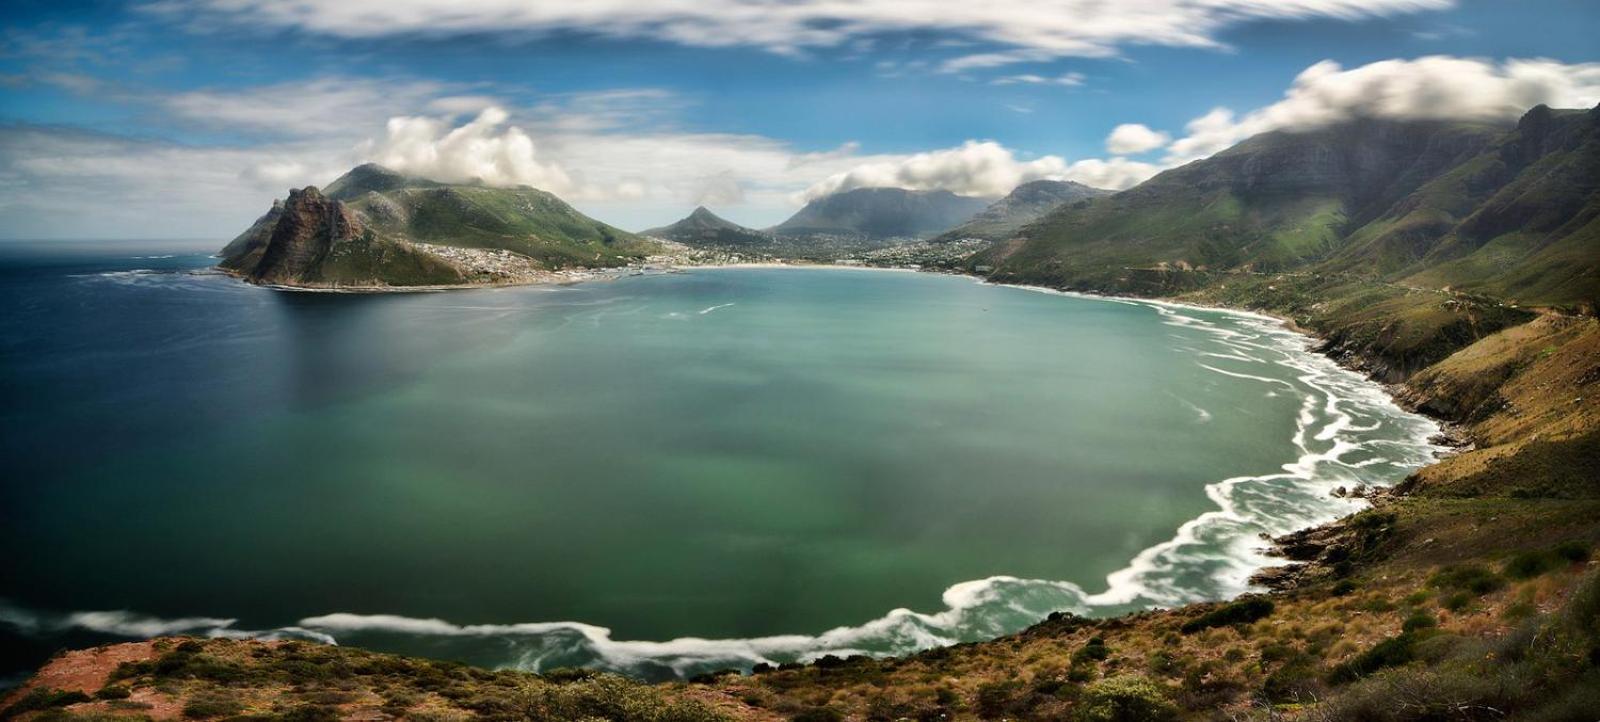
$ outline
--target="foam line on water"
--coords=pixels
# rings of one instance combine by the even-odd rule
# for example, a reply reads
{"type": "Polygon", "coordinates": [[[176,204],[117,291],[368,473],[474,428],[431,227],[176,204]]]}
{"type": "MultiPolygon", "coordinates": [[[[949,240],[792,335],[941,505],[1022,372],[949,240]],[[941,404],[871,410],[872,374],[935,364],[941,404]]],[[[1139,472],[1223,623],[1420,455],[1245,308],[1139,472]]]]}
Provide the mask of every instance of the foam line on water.
{"type": "Polygon", "coordinates": [[[130,637],[182,632],[221,637],[292,638],[402,649],[407,641],[425,640],[433,653],[469,657],[490,639],[499,656],[487,663],[536,671],[567,666],[600,667],[651,678],[684,677],[711,670],[815,659],[824,655],[898,655],[959,642],[986,639],[1017,631],[1056,611],[1096,616],[1231,597],[1250,590],[1249,577],[1274,561],[1261,550],[1260,534],[1276,535],[1326,522],[1361,508],[1361,500],[1334,498],[1328,492],[1341,485],[1390,483],[1431,460],[1436,449],[1427,441],[1438,429],[1430,420],[1401,411],[1378,385],[1310,350],[1307,339],[1268,316],[1135,299],[1114,299],[1041,289],[1026,289],[1153,309],[1169,326],[1203,334],[1228,352],[1194,361],[1202,369],[1300,398],[1290,440],[1298,456],[1273,473],[1235,476],[1206,485],[1205,492],[1216,508],[1182,524],[1169,539],[1139,552],[1126,566],[1106,576],[1104,589],[1091,594],[1073,582],[997,576],[955,584],[941,595],[942,609],[930,613],[898,608],[863,624],[843,626],[814,635],[793,634],[741,639],[680,638],[666,641],[618,640],[604,627],[572,621],[507,624],[459,624],[444,619],[338,612],[305,618],[290,626],[266,630],[238,630],[235,620],[203,617],[163,620],[122,612],[82,612],[51,617],[0,604],[0,622],[32,634],[74,628],[130,637]],[[1286,368],[1290,377],[1278,378],[1222,367],[1228,363],[1286,368]]]}

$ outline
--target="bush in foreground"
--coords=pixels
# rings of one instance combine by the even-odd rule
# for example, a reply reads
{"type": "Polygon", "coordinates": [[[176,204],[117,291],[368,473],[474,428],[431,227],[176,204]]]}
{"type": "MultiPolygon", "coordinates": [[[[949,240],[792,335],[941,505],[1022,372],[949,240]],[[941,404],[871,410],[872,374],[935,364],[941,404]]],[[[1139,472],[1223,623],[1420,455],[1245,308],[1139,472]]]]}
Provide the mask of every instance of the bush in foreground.
{"type": "Polygon", "coordinates": [[[1078,703],[1076,715],[1078,722],[1167,722],[1177,718],[1178,710],[1168,699],[1164,688],[1147,678],[1135,676],[1122,676],[1102,680],[1086,687],[1078,703]]]}

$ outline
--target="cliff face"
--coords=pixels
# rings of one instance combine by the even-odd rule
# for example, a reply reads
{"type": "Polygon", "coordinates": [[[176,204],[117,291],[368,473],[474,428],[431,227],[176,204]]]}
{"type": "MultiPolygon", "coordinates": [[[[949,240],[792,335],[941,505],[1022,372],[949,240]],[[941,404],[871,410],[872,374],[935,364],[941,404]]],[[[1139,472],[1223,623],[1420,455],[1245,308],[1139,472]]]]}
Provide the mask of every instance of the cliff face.
{"type": "Polygon", "coordinates": [[[359,236],[364,232],[362,225],[341,202],[324,197],[314,186],[292,191],[284,203],[259,261],[247,274],[254,281],[272,284],[291,284],[322,280],[322,267],[336,244],[359,236]]]}

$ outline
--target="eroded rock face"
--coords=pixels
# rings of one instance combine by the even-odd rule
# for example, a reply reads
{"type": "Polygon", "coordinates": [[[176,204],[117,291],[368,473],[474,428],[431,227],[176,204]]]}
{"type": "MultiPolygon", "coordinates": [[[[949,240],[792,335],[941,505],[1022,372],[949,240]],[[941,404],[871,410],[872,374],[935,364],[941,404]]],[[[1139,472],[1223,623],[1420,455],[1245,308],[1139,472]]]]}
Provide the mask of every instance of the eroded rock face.
{"type": "Polygon", "coordinates": [[[336,243],[359,236],[364,230],[359,220],[338,201],[327,198],[316,187],[309,187],[291,191],[274,226],[261,258],[249,275],[252,280],[264,283],[299,284],[318,280],[320,267],[327,258],[336,243]]]}

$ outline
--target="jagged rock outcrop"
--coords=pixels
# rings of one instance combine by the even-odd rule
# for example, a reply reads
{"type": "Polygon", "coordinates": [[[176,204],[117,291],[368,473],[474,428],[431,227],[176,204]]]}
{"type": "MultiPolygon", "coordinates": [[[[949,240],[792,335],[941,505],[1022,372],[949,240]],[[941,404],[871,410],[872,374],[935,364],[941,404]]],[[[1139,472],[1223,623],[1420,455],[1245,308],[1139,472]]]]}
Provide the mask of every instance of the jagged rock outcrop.
{"type": "Polygon", "coordinates": [[[272,284],[292,284],[309,280],[320,280],[321,268],[337,243],[361,236],[364,227],[342,203],[324,196],[316,187],[309,187],[291,191],[280,212],[259,262],[247,273],[253,281],[272,284]]]}

